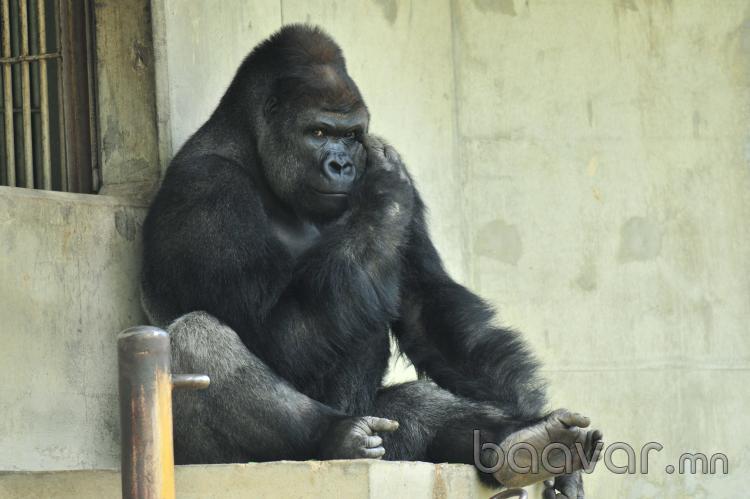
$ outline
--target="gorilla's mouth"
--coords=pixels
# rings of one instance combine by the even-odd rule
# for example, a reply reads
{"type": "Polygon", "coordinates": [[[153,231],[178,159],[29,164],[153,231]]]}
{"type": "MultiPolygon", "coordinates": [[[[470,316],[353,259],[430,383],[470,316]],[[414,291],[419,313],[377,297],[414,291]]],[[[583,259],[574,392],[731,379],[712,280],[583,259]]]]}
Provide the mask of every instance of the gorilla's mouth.
{"type": "Polygon", "coordinates": [[[313,189],[317,194],[328,197],[344,197],[348,196],[348,192],[328,191],[322,191],[317,189],[313,189]]]}

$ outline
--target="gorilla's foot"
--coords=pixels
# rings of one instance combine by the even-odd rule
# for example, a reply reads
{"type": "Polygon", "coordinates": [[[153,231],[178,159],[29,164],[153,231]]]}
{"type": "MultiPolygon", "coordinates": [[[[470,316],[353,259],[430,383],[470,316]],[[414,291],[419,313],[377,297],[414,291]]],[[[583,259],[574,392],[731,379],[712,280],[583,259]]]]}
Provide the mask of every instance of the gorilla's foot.
{"type": "Polygon", "coordinates": [[[398,422],[387,419],[369,416],[347,418],[333,424],[325,436],[321,445],[320,459],[357,459],[361,458],[380,459],[385,453],[382,439],[378,433],[395,431],[399,426],[398,422]]]}
{"type": "Polygon", "coordinates": [[[569,474],[584,468],[584,464],[597,460],[603,435],[599,430],[589,429],[590,420],[585,416],[562,409],[558,409],[545,417],[541,422],[513,433],[500,443],[502,464],[492,475],[506,487],[523,487],[558,475],[569,474]]]}

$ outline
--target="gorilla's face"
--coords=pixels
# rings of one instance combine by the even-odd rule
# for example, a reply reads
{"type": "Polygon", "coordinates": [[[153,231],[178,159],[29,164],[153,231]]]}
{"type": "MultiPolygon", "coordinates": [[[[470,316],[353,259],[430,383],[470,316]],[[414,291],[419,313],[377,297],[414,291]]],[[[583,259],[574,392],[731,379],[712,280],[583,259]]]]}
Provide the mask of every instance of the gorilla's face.
{"type": "Polygon", "coordinates": [[[359,107],[352,111],[340,112],[317,108],[310,108],[295,112],[291,109],[277,110],[279,114],[271,125],[272,133],[267,139],[275,143],[271,150],[261,151],[266,178],[275,194],[302,217],[316,221],[330,220],[344,213],[349,206],[348,199],[357,180],[363,175],[367,157],[362,142],[368,126],[369,118],[366,108],[359,107]]]}

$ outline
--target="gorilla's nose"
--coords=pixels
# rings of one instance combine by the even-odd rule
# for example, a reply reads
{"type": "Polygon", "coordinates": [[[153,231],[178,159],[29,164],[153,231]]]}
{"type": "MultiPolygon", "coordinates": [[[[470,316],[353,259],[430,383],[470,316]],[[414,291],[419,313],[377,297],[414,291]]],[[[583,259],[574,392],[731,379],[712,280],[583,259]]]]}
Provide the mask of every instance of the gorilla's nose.
{"type": "Polygon", "coordinates": [[[344,187],[348,186],[354,180],[355,172],[353,164],[349,158],[345,156],[332,156],[325,160],[323,167],[323,172],[326,178],[339,186],[344,187]]]}

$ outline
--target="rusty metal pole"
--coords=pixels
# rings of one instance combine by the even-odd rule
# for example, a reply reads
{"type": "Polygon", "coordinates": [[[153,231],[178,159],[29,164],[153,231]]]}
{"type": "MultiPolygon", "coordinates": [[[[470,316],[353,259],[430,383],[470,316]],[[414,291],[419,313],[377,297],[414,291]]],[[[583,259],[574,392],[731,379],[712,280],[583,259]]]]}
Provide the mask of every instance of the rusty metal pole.
{"type": "Polygon", "coordinates": [[[523,499],[528,499],[528,493],[524,489],[516,488],[511,488],[513,489],[508,489],[495,495],[494,495],[488,499],[508,499],[512,498],[523,499]]]}
{"type": "Polygon", "coordinates": [[[126,499],[174,499],[174,467],[172,437],[172,411],[171,396],[173,388],[203,389],[209,385],[208,376],[198,375],[171,375],[169,335],[157,327],[139,326],[122,331],[118,337],[119,389],[121,424],[121,453],[122,497],[126,499]]]}

